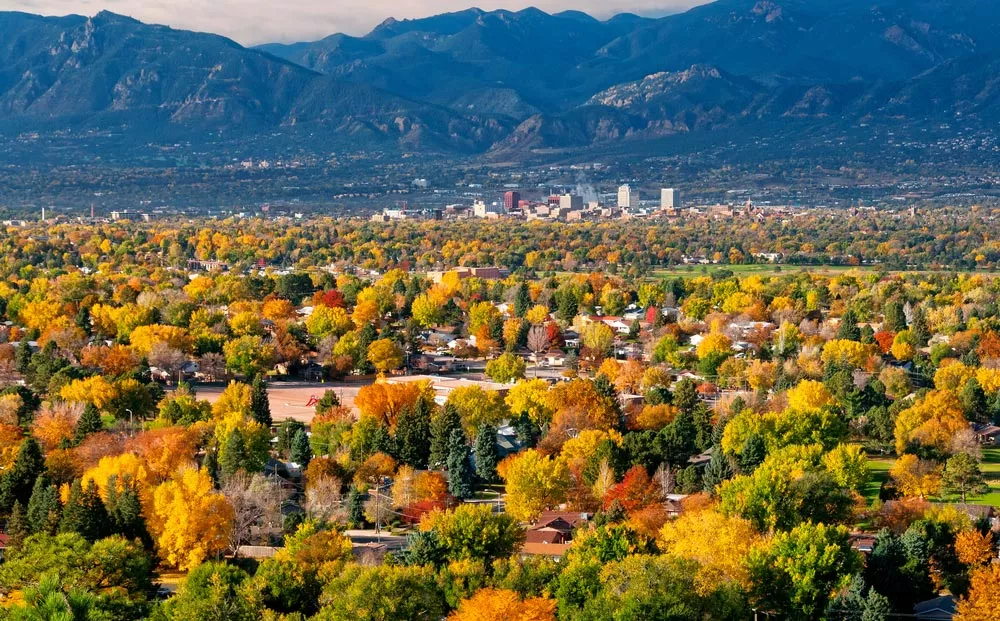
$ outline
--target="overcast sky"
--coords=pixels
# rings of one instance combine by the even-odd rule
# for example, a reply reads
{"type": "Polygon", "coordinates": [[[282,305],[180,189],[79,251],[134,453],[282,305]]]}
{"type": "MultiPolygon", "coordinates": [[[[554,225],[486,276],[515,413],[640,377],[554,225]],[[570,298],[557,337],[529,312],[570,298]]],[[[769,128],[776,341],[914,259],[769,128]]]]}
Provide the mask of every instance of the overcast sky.
{"type": "MultiPolygon", "coordinates": [[[[390,16],[398,19],[420,17],[451,11],[461,10],[476,5],[475,0],[0,0],[0,10],[13,10],[50,15],[80,14],[92,15],[104,9],[131,16],[146,22],[164,24],[179,28],[212,32],[228,36],[247,46],[267,42],[311,41],[339,31],[360,36],[390,16]]],[[[617,13],[630,12],[651,16],[661,16],[701,4],[708,0],[531,0],[513,0],[503,3],[477,3],[483,9],[504,8],[514,10],[532,5],[549,12],[571,9],[586,11],[599,18],[606,18],[617,13]]]]}

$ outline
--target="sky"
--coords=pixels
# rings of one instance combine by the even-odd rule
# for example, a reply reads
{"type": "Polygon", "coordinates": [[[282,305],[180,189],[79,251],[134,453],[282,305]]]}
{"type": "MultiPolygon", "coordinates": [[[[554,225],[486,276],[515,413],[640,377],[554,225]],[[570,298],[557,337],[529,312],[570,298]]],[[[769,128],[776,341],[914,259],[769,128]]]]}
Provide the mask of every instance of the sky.
{"type": "Polygon", "coordinates": [[[512,0],[502,4],[478,3],[473,0],[0,0],[0,9],[51,15],[79,14],[92,15],[103,9],[123,14],[150,23],[165,24],[176,28],[217,33],[234,39],[245,46],[269,42],[312,41],[337,32],[359,35],[365,34],[388,17],[400,19],[421,17],[478,6],[487,10],[502,8],[515,10],[532,5],[550,13],[570,9],[584,11],[603,19],[622,12],[630,12],[648,16],[660,16],[680,11],[707,0],[512,0]]]}

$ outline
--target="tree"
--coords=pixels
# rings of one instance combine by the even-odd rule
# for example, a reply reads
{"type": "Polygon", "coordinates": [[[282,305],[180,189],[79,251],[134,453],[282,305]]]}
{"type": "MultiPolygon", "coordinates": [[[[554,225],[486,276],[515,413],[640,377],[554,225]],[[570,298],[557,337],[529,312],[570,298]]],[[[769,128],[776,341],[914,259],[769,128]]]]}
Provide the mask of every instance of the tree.
{"type": "Polygon", "coordinates": [[[955,393],[949,390],[932,390],[912,406],[900,412],[896,420],[895,429],[895,445],[897,453],[901,454],[914,447],[935,450],[943,454],[949,453],[952,441],[955,435],[968,427],[968,422],[965,418],[962,405],[955,393]]]}
{"type": "Polygon", "coordinates": [[[498,479],[497,470],[499,459],[496,442],[496,428],[491,425],[485,424],[480,426],[476,438],[473,453],[475,461],[477,476],[486,483],[492,483],[498,479]]]}
{"type": "Polygon", "coordinates": [[[269,368],[273,360],[275,352],[274,347],[264,341],[262,337],[255,335],[246,335],[226,342],[223,347],[227,368],[237,374],[249,377],[265,371],[269,368]]]}
{"type": "Polygon", "coordinates": [[[308,466],[312,458],[312,452],[306,432],[300,428],[295,434],[292,440],[290,455],[291,461],[300,465],[304,468],[308,466]]]}
{"type": "Polygon", "coordinates": [[[88,434],[103,430],[103,422],[99,411],[93,404],[89,403],[84,408],[83,412],[77,421],[75,435],[75,439],[79,442],[88,434]]]}
{"type": "Polygon", "coordinates": [[[547,598],[537,597],[522,599],[517,592],[503,589],[485,588],[477,591],[471,598],[462,600],[458,608],[448,619],[454,621],[555,621],[556,602],[547,598]]]}
{"type": "Polygon", "coordinates": [[[996,618],[997,611],[1000,607],[1000,565],[993,564],[976,570],[972,573],[969,591],[957,604],[955,621],[989,621],[996,618]]]}
{"type": "Polygon", "coordinates": [[[852,577],[862,566],[861,556],[850,545],[848,528],[841,526],[805,523],[796,527],[789,532],[778,533],[770,542],[753,550],[747,560],[753,598],[757,606],[775,612],[788,619],[820,619],[826,610],[832,593],[848,585],[852,577]]]}
{"type": "Polygon", "coordinates": [[[149,526],[161,555],[168,564],[184,569],[194,568],[207,558],[219,553],[227,547],[233,519],[232,508],[224,496],[214,491],[211,478],[205,469],[197,470],[192,468],[183,471],[172,479],[159,485],[153,490],[152,505],[148,518],[149,526]]]}
{"type": "Polygon", "coordinates": [[[380,339],[373,342],[368,346],[367,353],[367,359],[381,375],[401,367],[403,363],[403,351],[395,342],[390,339],[380,339]]]}
{"type": "Polygon", "coordinates": [[[95,482],[92,480],[87,483],[86,487],[82,487],[78,481],[73,483],[68,500],[64,509],[60,528],[60,532],[76,532],[88,541],[92,543],[110,534],[111,527],[110,518],[95,482]]]}
{"type": "Polygon", "coordinates": [[[270,410],[269,400],[266,385],[262,376],[258,373],[254,378],[251,384],[250,405],[250,411],[252,418],[266,428],[270,428],[273,422],[270,410]]]}
{"type": "Polygon", "coordinates": [[[469,460],[469,452],[465,435],[461,430],[455,429],[451,434],[448,444],[448,450],[447,467],[449,479],[449,490],[456,498],[463,499],[471,497],[473,493],[473,472],[469,460]]]}
{"type": "Polygon", "coordinates": [[[427,468],[431,446],[431,408],[425,400],[420,400],[415,405],[403,409],[397,417],[396,436],[397,451],[400,462],[420,469],[427,468]]]}
{"type": "Polygon", "coordinates": [[[611,328],[602,322],[591,322],[584,327],[581,336],[581,343],[590,353],[593,358],[602,359],[610,353],[614,342],[614,333],[611,328]]]}
{"type": "Polygon", "coordinates": [[[927,460],[922,460],[911,454],[905,454],[896,461],[890,470],[890,474],[901,492],[907,496],[917,497],[922,499],[928,496],[935,495],[941,488],[941,468],[937,463],[927,460]]]}
{"type": "Polygon", "coordinates": [[[975,496],[985,494],[989,489],[977,460],[966,453],[960,453],[948,459],[945,464],[941,479],[943,491],[948,494],[960,495],[962,504],[966,503],[967,495],[975,496]]]}
{"type": "Polygon", "coordinates": [[[507,513],[520,521],[529,522],[535,519],[542,511],[556,506],[565,500],[569,485],[569,472],[566,462],[540,453],[532,448],[505,458],[498,468],[498,472],[505,482],[507,491],[506,506],[507,513]]]}
{"type": "Polygon", "coordinates": [[[861,332],[858,326],[858,319],[856,314],[852,309],[848,309],[841,317],[841,319],[836,338],[854,341],[860,341],[861,337],[861,332]]]}
{"type": "Polygon", "coordinates": [[[452,509],[431,511],[422,518],[419,527],[421,531],[432,531],[436,533],[448,559],[455,561],[479,559],[490,565],[495,559],[508,557],[516,552],[524,540],[524,531],[513,516],[501,513],[494,513],[491,506],[480,504],[462,504],[452,509]]]}
{"type": "Polygon", "coordinates": [[[486,364],[485,373],[488,377],[499,383],[511,383],[524,377],[526,369],[526,362],[519,356],[510,352],[506,352],[495,359],[491,360],[486,364]]]}
{"type": "Polygon", "coordinates": [[[313,618],[317,621],[339,621],[347,618],[356,621],[438,621],[444,616],[446,609],[445,601],[435,582],[433,569],[428,567],[393,566],[383,565],[367,567],[351,563],[342,572],[327,583],[320,599],[323,605],[318,614],[313,618]]]}
{"type": "Polygon", "coordinates": [[[456,407],[447,403],[431,421],[431,436],[429,460],[429,468],[439,469],[445,466],[449,456],[449,442],[454,430],[462,430],[461,418],[456,407]]]}
{"type": "Polygon", "coordinates": [[[6,514],[11,511],[15,502],[20,502],[24,507],[28,504],[37,476],[45,471],[45,462],[39,445],[35,439],[28,437],[21,442],[13,466],[0,478],[0,514],[6,514]]]}
{"type": "Polygon", "coordinates": [[[50,484],[47,476],[43,474],[36,479],[28,505],[26,517],[32,533],[40,533],[54,534],[58,526],[62,511],[58,490],[55,486],[50,484]]]}
{"type": "Polygon", "coordinates": [[[260,597],[248,574],[243,570],[233,565],[217,562],[210,562],[199,565],[188,574],[177,594],[166,602],[163,607],[164,617],[170,621],[180,621],[188,619],[247,621],[253,621],[260,618],[261,612],[260,597]]]}
{"type": "Polygon", "coordinates": [[[822,459],[824,466],[838,484],[845,488],[860,492],[864,485],[869,481],[870,475],[867,457],[860,446],[841,444],[824,455],[822,459]]]}

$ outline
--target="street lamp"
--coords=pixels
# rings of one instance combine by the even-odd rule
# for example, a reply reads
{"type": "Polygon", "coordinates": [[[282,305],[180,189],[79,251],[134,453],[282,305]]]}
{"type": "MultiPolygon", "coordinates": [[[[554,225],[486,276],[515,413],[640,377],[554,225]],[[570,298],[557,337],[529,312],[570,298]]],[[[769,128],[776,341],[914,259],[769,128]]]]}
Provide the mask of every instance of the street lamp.
{"type": "Polygon", "coordinates": [[[129,415],[130,422],[129,426],[130,430],[130,437],[134,437],[134,432],[133,413],[131,409],[126,408],[126,410],[125,410],[129,415]]]}

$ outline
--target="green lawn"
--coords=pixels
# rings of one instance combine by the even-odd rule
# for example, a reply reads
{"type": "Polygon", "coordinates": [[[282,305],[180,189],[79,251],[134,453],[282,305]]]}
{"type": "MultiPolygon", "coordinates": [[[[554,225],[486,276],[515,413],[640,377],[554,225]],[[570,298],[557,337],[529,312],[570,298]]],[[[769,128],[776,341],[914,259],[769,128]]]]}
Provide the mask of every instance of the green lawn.
{"type": "MultiPolygon", "coordinates": [[[[981,467],[990,489],[988,493],[981,496],[971,496],[967,499],[970,504],[985,504],[1000,507],[1000,446],[983,449],[983,456],[981,467]]],[[[888,472],[895,460],[885,458],[873,458],[868,461],[872,479],[862,492],[870,505],[877,497],[881,484],[888,479],[888,472]]],[[[955,498],[930,498],[934,501],[954,502],[955,498]]]]}

